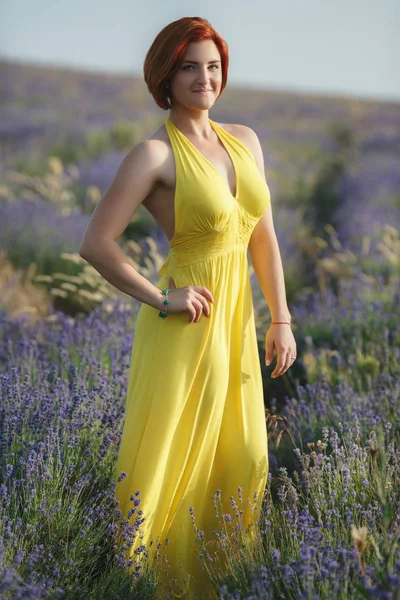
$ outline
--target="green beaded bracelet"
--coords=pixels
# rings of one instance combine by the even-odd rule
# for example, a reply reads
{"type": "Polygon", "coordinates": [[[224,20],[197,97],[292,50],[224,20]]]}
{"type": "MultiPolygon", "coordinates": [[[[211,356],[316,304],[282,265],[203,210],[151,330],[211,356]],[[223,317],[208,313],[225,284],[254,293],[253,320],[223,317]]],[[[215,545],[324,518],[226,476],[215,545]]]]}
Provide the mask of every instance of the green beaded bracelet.
{"type": "Polygon", "coordinates": [[[167,306],[169,303],[168,296],[168,292],[172,290],[169,289],[166,289],[162,290],[162,295],[163,293],[166,297],[163,303],[166,306],[165,311],[160,311],[159,313],[159,317],[163,318],[163,319],[167,317],[167,306]]]}

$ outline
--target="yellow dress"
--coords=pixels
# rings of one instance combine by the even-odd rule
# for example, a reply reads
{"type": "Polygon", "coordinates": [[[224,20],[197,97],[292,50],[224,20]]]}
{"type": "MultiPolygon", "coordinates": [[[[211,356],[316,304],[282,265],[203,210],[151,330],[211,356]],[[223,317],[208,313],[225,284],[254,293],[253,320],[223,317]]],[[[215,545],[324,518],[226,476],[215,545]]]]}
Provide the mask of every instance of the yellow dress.
{"type": "MultiPolygon", "coordinates": [[[[202,314],[198,323],[188,323],[188,313],[170,314],[164,320],[157,315],[160,311],[144,303],[140,308],[135,328],[127,395],[125,417],[115,475],[116,482],[123,471],[127,476],[116,485],[116,498],[124,516],[133,508],[132,495],[139,490],[140,505],[130,519],[131,524],[142,518],[141,531],[126,555],[135,559],[135,550],[144,543],[153,558],[156,544],[149,545],[151,539],[169,543],[163,548],[169,563],[168,578],[174,581],[172,596],[160,594],[160,598],[215,598],[197,555],[198,544],[189,507],[193,506],[197,529],[204,532],[205,541],[217,539],[212,530],[222,530],[222,524],[215,511],[213,496],[220,489],[223,513],[234,513],[230,501],[232,495],[238,505],[238,488],[242,487],[243,524],[252,532],[257,511],[251,511],[248,499],[261,498],[266,484],[269,464],[261,372],[257,346],[251,287],[248,269],[247,248],[253,228],[265,212],[270,201],[270,191],[260,173],[252,154],[245,144],[210,119],[210,123],[231,158],[236,173],[236,194],[233,198],[226,181],[218,171],[173,123],[168,115],[165,124],[174,155],[176,172],[175,211],[175,232],[167,259],[159,271],[156,286],[161,290],[169,287],[168,275],[172,276],[177,287],[203,285],[211,291],[215,301],[210,303],[210,318],[202,314]]],[[[164,570],[160,575],[160,587],[168,577],[164,570]]]]}

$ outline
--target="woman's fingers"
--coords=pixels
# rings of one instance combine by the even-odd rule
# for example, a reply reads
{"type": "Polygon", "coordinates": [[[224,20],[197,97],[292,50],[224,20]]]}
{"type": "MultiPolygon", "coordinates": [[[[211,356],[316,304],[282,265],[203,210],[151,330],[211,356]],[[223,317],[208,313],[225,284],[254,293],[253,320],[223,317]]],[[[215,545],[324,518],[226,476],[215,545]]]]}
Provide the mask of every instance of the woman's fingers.
{"type": "Polygon", "coordinates": [[[214,298],[213,295],[209,289],[204,286],[193,286],[192,288],[195,292],[200,294],[206,297],[209,301],[214,302],[214,298]]]}
{"type": "Polygon", "coordinates": [[[286,372],[293,363],[291,356],[296,354],[291,350],[278,352],[277,364],[274,370],[271,375],[271,377],[275,378],[280,376],[286,372]]]}
{"type": "Polygon", "coordinates": [[[195,309],[195,313],[194,318],[189,319],[189,323],[198,322],[200,318],[202,313],[203,307],[202,303],[196,298],[192,298],[192,305],[195,309]]]}
{"type": "MultiPolygon", "coordinates": [[[[172,276],[168,274],[169,285],[171,290],[178,290],[177,296],[180,303],[183,301],[183,307],[181,312],[186,311],[189,315],[189,323],[198,322],[203,312],[208,318],[211,313],[209,302],[214,302],[214,298],[211,292],[204,286],[186,286],[178,289],[172,276]]],[[[178,301],[177,304],[179,306],[178,301]]]]}
{"type": "Polygon", "coordinates": [[[200,302],[202,306],[202,310],[207,317],[209,317],[211,312],[209,304],[207,300],[202,294],[198,293],[195,292],[196,296],[196,299],[200,302]]]}

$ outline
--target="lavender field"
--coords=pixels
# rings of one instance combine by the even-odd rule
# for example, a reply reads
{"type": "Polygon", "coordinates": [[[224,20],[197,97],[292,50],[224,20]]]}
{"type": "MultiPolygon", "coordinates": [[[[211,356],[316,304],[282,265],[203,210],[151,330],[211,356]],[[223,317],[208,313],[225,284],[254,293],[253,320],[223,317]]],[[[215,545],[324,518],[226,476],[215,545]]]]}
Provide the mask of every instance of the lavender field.
{"type": "MultiPolygon", "coordinates": [[[[212,578],[218,600],[288,600],[369,599],[400,600],[400,103],[237,89],[229,85],[209,114],[214,121],[246,123],[257,131],[264,151],[266,177],[271,190],[274,219],[284,267],[288,300],[299,359],[281,378],[270,379],[275,363],[266,368],[263,358],[269,311],[250,265],[269,439],[269,478],[260,509],[260,532],[256,551],[250,553],[242,535],[241,504],[252,499],[231,497],[232,513],[219,515],[220,529],[214,535],[227,554],[227,570],[222,571],[211,558],[201,532],[193,528],[206,576],[212,578]]],[[[135,526],[123,521],[114,499],[113,473],[122,429],[131,350],[139,303],[114,288],[78,255],[78,248],[93,209],[112,180],[123,157],[134,144],[150,135],[168,115],[156,106],[141,79],[2,62],[0,71],[5,84],[1,114],[0,257],[0,599],[149,600],[157,597],[157,571],[146,562],[148,548],[142,547],[142,560],[133,573],[125,557],[125,547],[141,530],[140,489],[131,497],[135,526]],[[124,544],[118,547],[114,539],[119,524],[124,532],[124,544]]],[[[132,265],[153,282],[168,250],[167,238],[142,206],[118,241],[132,265]]],[[[215,494],[216,511],[220,492],[215,494]]]]}

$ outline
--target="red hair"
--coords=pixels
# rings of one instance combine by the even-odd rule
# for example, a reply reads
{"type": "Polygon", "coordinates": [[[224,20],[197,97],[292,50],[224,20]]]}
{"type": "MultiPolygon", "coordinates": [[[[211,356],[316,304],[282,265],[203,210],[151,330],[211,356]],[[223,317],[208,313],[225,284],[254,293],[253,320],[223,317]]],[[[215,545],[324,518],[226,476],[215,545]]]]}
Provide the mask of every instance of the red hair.
{"type": "Polygon", "coordinates": [[[177,71],[189,44],[193,42],[198,42],[209,39],[214,42],[219,52],[221,59],[222,78],[220,95],[226,86],[229,60],[228,46],[224,40],[206,19],[199,17],[182,17],[166,26],[158,33],[146,55],[143,68],[145,82],[157,105],[164,110],[171,108],[167,95],[166,85],[168,81],[177,71]]]}

